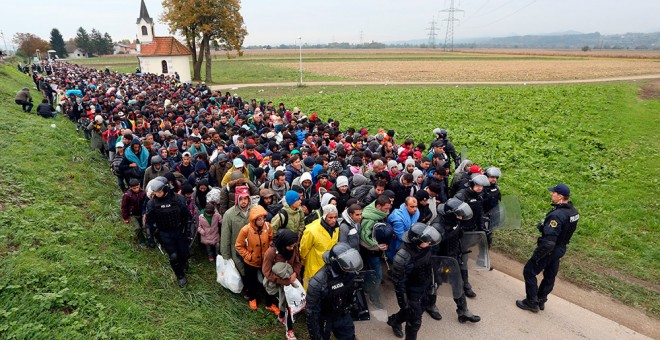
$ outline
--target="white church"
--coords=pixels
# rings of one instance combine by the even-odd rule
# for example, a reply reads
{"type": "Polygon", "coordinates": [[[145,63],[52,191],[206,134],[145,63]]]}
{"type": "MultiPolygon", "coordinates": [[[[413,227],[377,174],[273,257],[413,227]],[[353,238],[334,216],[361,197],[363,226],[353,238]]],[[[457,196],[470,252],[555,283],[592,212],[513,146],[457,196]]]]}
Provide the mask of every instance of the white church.
{"type": "Polygon", "coordinates": [[[173,75],[178,72],[181,82],[191,83],[191,76],[189,56],[192,54],[188,48],[172,36],[156,37],[154,31],[154,24],[153,20],[149,15],[144,0],[141,0],[140,16],[137,20],[138,39],[137,48],[139,54],[138,57],[141,72],[145,73],[173,75]]]}

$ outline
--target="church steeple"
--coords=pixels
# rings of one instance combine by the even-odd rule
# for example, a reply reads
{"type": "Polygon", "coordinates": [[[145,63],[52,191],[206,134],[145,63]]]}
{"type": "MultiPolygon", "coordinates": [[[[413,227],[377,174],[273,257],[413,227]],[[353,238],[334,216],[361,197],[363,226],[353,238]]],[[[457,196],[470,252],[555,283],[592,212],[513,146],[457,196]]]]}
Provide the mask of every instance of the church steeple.
{"type": "Polygon", "coordinates": [[[143,44],[147,44],[153,42],[155,34],[154,31],[154,23],[152,18],[150,17],[144,0],[141,0],[140,15],[136,23],[137,25],[138,35],[137,39],[143,44]]]}
{"type": "Polygon", "coordinates": [[[150,17],[147,9],[144,0],[141,0],[140,15],[138,19],[137,18],[137,23],[140,23],[140,20],[143,19],[148,23],[153,25],[153,19],[150,17]]]}

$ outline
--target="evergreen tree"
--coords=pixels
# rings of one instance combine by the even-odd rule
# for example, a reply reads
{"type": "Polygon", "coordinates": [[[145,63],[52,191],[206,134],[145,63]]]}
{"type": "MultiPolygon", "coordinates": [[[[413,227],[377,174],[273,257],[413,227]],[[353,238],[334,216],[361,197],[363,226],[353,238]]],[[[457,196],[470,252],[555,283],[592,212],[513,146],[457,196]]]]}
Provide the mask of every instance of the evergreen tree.
{"type": "Polygon", "coordinates": [[[93,45],[90,36],[84,28],[80,27],[77,32],[75,40],[76,46],[86,53],[91,54],[93,53],[93,45]]]}
{"type": "Polygon", "coordinates": [[[52,49],[56,51],[56,55],[60,58],[65,58],[69,55],[68,54],[65,48],[65,43],[63,39],[63,37],[59,30],[57,28],[53,28],[51,31],[50,36],[50,44],[52,49]]]}
{"type": "Polygon", "coordinates": [[[114,51],[113,46],[113,42],[111,37],[106,31],[103,36],[103,51],[98,53],[101,54],[113,54],[114,51]]]}
{"type": "Polygon", "coordinates": [[[94,28],[92,28],[90,35],[91,42],[92,48],[92,54],[97,55],[98,55],[102,54],[104,46],[104,41],[101,32],[94,28]]]}

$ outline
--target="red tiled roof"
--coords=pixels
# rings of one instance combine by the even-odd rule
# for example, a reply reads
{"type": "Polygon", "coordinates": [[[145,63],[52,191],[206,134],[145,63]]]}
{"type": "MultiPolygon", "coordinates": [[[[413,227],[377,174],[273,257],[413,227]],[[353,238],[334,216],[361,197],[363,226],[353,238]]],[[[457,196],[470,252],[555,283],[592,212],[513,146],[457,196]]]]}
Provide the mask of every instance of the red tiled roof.
{"type": "Polygon", "coordinates": [[[146,44],[141,45],[141,51],[140,56],[152,56],[175,55],[190,55],[192,54],[189,49],[173,37],[170,36],[166,37],[154,37],[154,41],[152,43],[146,44]]]}

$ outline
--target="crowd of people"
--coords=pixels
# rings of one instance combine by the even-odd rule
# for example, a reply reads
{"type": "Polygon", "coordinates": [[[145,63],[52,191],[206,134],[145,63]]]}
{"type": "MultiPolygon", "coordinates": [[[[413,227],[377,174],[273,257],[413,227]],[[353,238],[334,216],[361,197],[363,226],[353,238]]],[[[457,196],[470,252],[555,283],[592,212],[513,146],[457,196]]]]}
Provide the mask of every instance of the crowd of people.
{"type": "MultiPolygon", "coordinates": [[[[455,299],[459,322],[481,321],[468,308],[466,299],[477,296],[468,278],[467,255],[460,243],[464,232],[482,231],[492,243],[490,226],[498,217],[496,213],[501,197],[497,181],[502,172],[495,166],[484,168],[466,159],[461,159],[444,129],[429,131],[430,140],[399,139],[395,130],[345,127],[341,122],[279,103],[243,99],[236,94],[211,90],[204,82],[196,85],[181,83],[174,77],[149,74],[125,74],[91,69],[69,63],[44,61],[38,66],[45,74],[36,86],[47,96],[43,104],[69,118],[105,159],[123,195],[121,206],[122,221],[131,226],[138,248],[160,247],[168,256],[179,286],[184,288],[191,249],[200,249],[208,261],[232,259],[244,284],[242,293],[251,309],[258,310],[258,300],[284,324],[286,339],[295,339],[294,318],[284,296],[283,287],[301,282],[307,294],[307,324],[311,339],[354,339],[352,312],[360,271],[369,270],[378,288],[384,279],[392,279],[400,311],[390,316],[387,322],[396,336],[415,340],[425,310],[436,321],[442,318],[436,305],[433,264],[435,256],[453,257],[460,266],[462,286],[455,299]]],[[[378,292],[366,291],[371,303],[378,306],[378,292]]],[[[28,113],[25,101],[15,100],[28,113]]]]}

